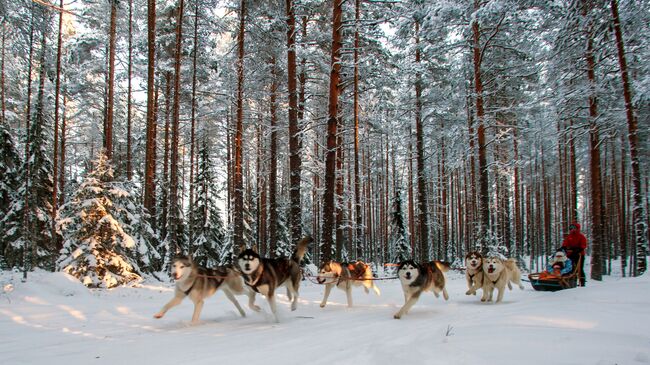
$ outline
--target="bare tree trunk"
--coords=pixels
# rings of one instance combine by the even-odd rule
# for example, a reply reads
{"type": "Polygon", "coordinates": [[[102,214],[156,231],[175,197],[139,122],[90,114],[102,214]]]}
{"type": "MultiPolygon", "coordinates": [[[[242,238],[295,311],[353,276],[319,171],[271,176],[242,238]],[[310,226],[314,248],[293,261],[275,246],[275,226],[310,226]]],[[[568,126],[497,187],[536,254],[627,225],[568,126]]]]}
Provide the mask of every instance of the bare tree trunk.
{"type": "Polygon", "coordinates": [[[6,121],[6,106],[5,101],[6,103],[5,86],[5,47],[6,31],[7,33],[6,27],[2,27],[2,43],[0,71],[1,72],[0,81],[0,86],[1,112],[0,116],[1,116],[0,124],[5,123],[6,121]]]}
{"type": "Polygon", "coordinates": [[[32,91],[32,77],[34,45],[33,39],[34,37],[34,9],[35,5],[32,2],[31,7],[29,43],[29,51],[27,77],[27,95],[25,119],[25,173],[24,177],[25,183],[24,196],[23,221],[23,240],[24,244],[22,253],[23,269],[23,280],[27,279],[27,273],[30,269],[29,265],[30,261],[27,244],[29,242],[30,228],[30,207],[29,203],[30,199],[29,193],[30,177],[30,159],[31,161],[30,140],[31,103],[32,91]]]}
{"type": "Polygon", "coordinates": [[[129,0],[129,25],[128,48],[128,67],[127,74],[128,72],[127,103],[127,155],[126,168],[127,178],[130,182],[133,176],[132,157],[132,105],[132,56],[133,46],[132,48],[133,38],[133,0],[129,0]]]}
{"type": "MultiPolygon", "coordinates": [[[[194,202],[194,195],[195,189],[194,182],[195,150],[195,142],[196,113],[197,105],[196,95],[197,77],[197,57],[199,49],[198,44],[199,5],[199,1],[196,1],[195,8],[194,25],[193,56],[192,63],[193,67],[192,76],[192,90],[191,113],[190,140],[190,172],[189,195],[189,214],[188,221],[192,222],[194,202]]],[[[193,243],[193,227],[190,223],[188,232],[190,245],[193,243]]]]}
{"type": "Polygon", "coordinates": [[[332,21],[332,46],[329,91],[328,114],[328,124],[327,141],[325,183],[323,221],[321,249],[321,256],[322,260],[327,260],[331,258],[333,243],[332,233],[334,226],[334,203],[336,172],[336,142],[338,119],[338,102],[340,90],[339,82],[341,65],[340,62],[340,51],[342,43],[342,34],[341,30],[342,22],[342,0],[334,0],[333,4],[332,21]]]}
{"type": "MultiPolygon", "coordinates": [[[[593,53],[593,26],[592,21],[588,21],[585,31],[587,38],[587,47],[585,55],[589,85],[589,92],[590,140],[590,174],[591,202],[592,244],[591,267],[591,278],[595,280],[602,280],[603,266],[602,258],[603,250],[603,225],[602,221],[603,213],[602,196],[601,165],[599,127],[597,120],[598,114],[596,95],[595,64],[595,57],[593,53]]],[[[591,10],[590,5],[587,0],[583,0],[583,16],[586,17],[591,10]]]]}
{"type": "MultiPolygon", "coordinates": [[[[336,260],[340,262],[342,257],[342,251],[344,244],[344,232],[343,221],[344,217],[343,206],[344,205],[343,198],[343,173],[344,151],[342,133],[338,133],[337,137],[336,160],[336,194],[335,198],[337,202],[335,205],[336,225],[335,229],[336,233],[336,260]]],[[[342,131],[343,127],[341,119],[339,117],[339,124],[338,129],[342,131]]]]}
{"type": "Polygon", "coordinates": [[[277,200],[277,102],[276,104],[278,86],[276,64],[276,60],[274,56],[271,60],[272,80],[270,96],[271,131],[270,134],[270,161],[269,184],[269,227],[270,253],[271,257],[275,257],[277,248],[277,233],[278,223],[277,200]]]}
{"type": "Polygon", "coordinates": [[[165,71],[165,118],[164,135],[163,158],[163,168],[161,190],[161,218],[159,223],[160,225],[161,239],[166,240],[168,233],[168,219],[169,197],[169,172],[170,130],[170,122],[171,112],[170,110],[171,104],[170,100],[172,91],[171,88],[171,71],[165,71]]]}
{"type": "MultiPolygon", "coordinates": [[[[483,87],[481,71],[481,65],[482,57],[480,41],[480,32],[478,20],[475,19],[472,23],[473,43],[474,84],[476,96],[476,113],[478,121],[477,133],[479,172],[479,194],[480,234],[485,235],[490,226],[489,223],[489,196],[488,183],[487,152],[485,137],[485,128],[483,98],[483,87]]],[[[480,6],[479,0],[474,0],[474,10],[478,11],[480,6]]]]}
{"type": "Polygon", "coordinates": [[[354,183],[355,209],[355,226],[356,236],[354,245],[356,248],[356,253],[357,257],[362,257],[363,248],[361,238],[363,234],[362,213],[360,190],[359,150],[359,67],[358,63],[359,49],[359,38],[360,4],[360,0],[355,0],[355,34],[354,57],[354,105],[353,109],[354,115],[354,174],[355,178],[354,183]]]}
{"type": "MultiPolygon", "coordinates": [[[[419,235],[420,261],[428,261],[429,241],[428,231],[429,227],[427,209],[427,203],[426,180],[424,169],[424,154],[422,116],[422,103],[421,99],[422,89],[422,83],[420,70],[416,71],[415,92],[415,114],[416,134],[417,184],[418,193],[419,235]]],[[[419,21],[415,21],[415,40],[416,52],[415,57],[416,67],[420,67],[421,57],[419,34],[419,21]]]]}
{"type": "Polygon", "coordinates": [[[289,218],[289,222],[291,229],[291,242],[298,242],[302,235],[301,202],[300,188],[301,182],[301,166],[302,162],[300,157],[301,145],[300,128],[298,124],[298,100],[296,70],[296,48],[295,35],[296,31],[295,20],[295,12],[293,0],[286,0],[287,30],[287,58],[288,98],[289,108],[288,112],[289,132],[289,162],[290,176],[289,181],[290,185],[289,189],[290,201],[289,218]]]}
{"type": "MultiPolygon", "coordinates": [[[[56,213],[58,209],[58,187],[56,182],[56,178],[58,175],[58,167],[59,122],[59,109],[60,87],[61,64],[62,42],[62,20],[63,12],[59,12],[59,19],[57,41],[56,69],[55,86],[54,128],[53,133],[54,137],[53,144],[53,176],[52,209],[51,213],[52,237],[56,237],[56,229],[55,227],[56,213]]],[[[61,240],[56,240],[56,250],[58,251],[63,248],[61,240]]],[[[3,32],[3,80],[4,78],[4,30],[3,32]]],[[[3,115],[4,113],[4,79],[3,81],[3,115]]],[[[60,2],[60,7],[63,8],[64,4],[62,0],[60,2]]]]}
{"type": "Polygon", "coordinates": [[[626,274],[628,254],[628,224],[627,209],[628,195],[626,187],[627,183],[627,178],[625,159],[626,154],[624,137],[621,133],[621,173],[620,175],[621,179],[620,198],[617,200],[620,213],[618,223],[620,230],[621,254],[621,269],[622,275],[624,278],[626,274]]]}
{"type": "Polygon", "coordinates": [[[155,156],[155,134],[156,122],[154,110],[155,110],[156,99],[154,94],[157,89],[154,84],[155,80],[155,35],[156,13],[156,0],[148,0],[148,15],[147,19],[148,25],[148,37],[147,44],[148,52],[147,75],[147,101],[146,128],[145,169],[144,206],[151,216],[151,223],[155,227],[155,156]]]}
{"type": "Polygon", "coordinates": [[[637,121],[635,117],[632,102],[632,86],[629,80],[624,45],[620,23],[617,0],[610,0],[610,5],[614,22],[614,27],[621,75],[623,86],[626,114],[628,126],[628,136],[630,148],[630,156],[632,172],[632,197],[633,205],[632,209],[635,235],[636,239],[635,245],[635,249],[637,253],[635,276],[641,276],[647,269],[647,243],[645,232],[645,223],[647,219],[644,212],[641,191],[641,181],[640,162],[638,148],[638,131],[637,121]]]}
{"type": "Polygon", "coordinates": [[[179,171],[179,130],[180,96],[181,90],[180,86],[182,51],[182,28],[184,8],[184,0],[179,0],[177,24],[176,29],[176,43],[174,73],[174,89],[173,112],[172,129],[171,152],[170,191],[169,232],[170,230],[170,247],[174,247],[177,253],[181,251],[179,240],[179,233],[183,231],[180,222],[180,211],[178,191],[179,183],[178,173],[179,171]]]}
{"type": "Polygon", "coordinates": [[[241,0],[239,12],[239,29],[237,42],[238,46],[237,75],[238,84],[237,95],[237,108],[236,131],[234,142],[234,194],[234,249],[236,254],[245,247],[244,236],[243,197],[242,153],[243,145],[243,107],[244,85],[244,44],[245,28],[246,0],[241,0]]]}
{"type": "Polygon", "coordinates": [[[109,49],[107,90],[108,88],[106,112],[106,121],[104,131],[104,147],[106,155],[109,160],[112,160],[113,154],[113,140],[112,142],[114,111],[114,99],[115,87],[114,83],[115,75],[115,64],[116,42],[116,28],[117,6],[117,0],[111,0],[110,24],[109,33],[109,49]]]}
{"type": "MultiPolygon", "coordinates": [[[[569,154],[570,180],[569,195],[570,211],[569,209],[570,222],[575,222],[578,218],[577,189],[577,176],[576,157],[575,142],[575,138],[573,134],[573,130],[571,128],[571,134],[569,137],[569,154]]],[[[573,127],[573,122],[574,121],[570,120],[570,127],[573,127]]]]}
{"type": "MultiPolygon", "coordinates": [[[[67,96],[64,89],[62,93],[63,98],[62,113],[62,119],[60,135],[61,136],[60,151],[60,173],[58,178],[59,192],[60,194],[59,199],[59,203],[62,204],[64,203],[65,193],[65,178],[66,156],[66,137],[67,133],[66,126],[67,123],[66,116],[67,96]]],[[[56,186],[57,175],[55,175],[54,177],[56,186]]],[[[65,86],[65,77],[63,83],[65,86]]]]}

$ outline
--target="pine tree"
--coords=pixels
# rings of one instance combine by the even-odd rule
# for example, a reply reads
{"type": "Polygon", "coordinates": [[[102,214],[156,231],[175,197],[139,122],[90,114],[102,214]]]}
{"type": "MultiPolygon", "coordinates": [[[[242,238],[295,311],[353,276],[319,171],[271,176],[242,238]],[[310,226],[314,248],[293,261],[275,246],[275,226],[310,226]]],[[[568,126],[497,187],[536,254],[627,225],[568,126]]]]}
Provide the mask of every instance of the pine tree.
{"type": "Polygon", "coordinates": [[[134,194],[128,191],[133,186],[114,180],[113,170],[105,154],[101,153],[93,163],[94,168],[87,176],[68,203],[61,207],[57,228],[64,240],[64,246],[57,263],[57,268],[80,279],[86,286],[108,288],[138,280],[143,273],[154,270],[159,267],[161,259],[152,244],[156,238],[146,216],[144,208],[137,203],[134,194]]]}
{"type": "Polygon", "coordinates": [[[390,262],[397,263],[412,258],[412,254],[407,236],[405,222],[402,205],[401,193],[396,189],[392,205],[392,210],[390,214],[390,231],[389,236],[390,262]]]}
{"type": "MultiPolygon", "coordinates": [[[[18,169],[21,163],[20,158],[16,149],[16,145],[11,135],[7,129],[5,123],[0,123],[0,217],[6,217],[10,211],[12,202],[18,198],[17,194],[17,190],[20,184],[19,182],[20,176],[18,169]]],[[[5,234],[0,237],[0,270],[2,267],[6,248],[8,243],[6,239],[9,235],[5,234]]],[[[0,223],[0,231],[7,232],[4,226],[6,221],[2,220],[0,223]]]]}
{"type": "Polygon", "coordinates": [[[4,217],[0,225],[3,230],[6,244],[4,253],[7,264],[12,267],[23,266],[23,251],[27,245],[28,268],[37,267],[53,270],[55,243],[52,238],[51,221],[51,199],[53,191],[53,185],[51,153],[48,148],[50,144],[49,135],[46,131],[47,118],[43,115],[39,118],[35,118],[29,129],[29,145],[27,149],[29,153],[29,170],[23,161],[22,171],[29,171],[28,185],[23,181],[16,195],[21,198],[14,200],[9,211],[4,217]],[[26,193],[28,198],[28,210],[24,212],[25,202],[23,198],[26,193]]]}
{"type": "Polygon", "coordinates": [[[216,172],[210,154],[210,147],[204,142],[199,154],[200,158],[198,166],[199,169],[194,181],[196,189],[196,200],[193,205],[193,210],[190,214],[191,219],[190,223],[194,238],[191,244],[190,248],[194,261],[200,265],[210,267],[222,264],[229,261],[230,255],[222,251],[226,246],[226,234],[218,201],[219,196],[216,181],[216,172]]]}

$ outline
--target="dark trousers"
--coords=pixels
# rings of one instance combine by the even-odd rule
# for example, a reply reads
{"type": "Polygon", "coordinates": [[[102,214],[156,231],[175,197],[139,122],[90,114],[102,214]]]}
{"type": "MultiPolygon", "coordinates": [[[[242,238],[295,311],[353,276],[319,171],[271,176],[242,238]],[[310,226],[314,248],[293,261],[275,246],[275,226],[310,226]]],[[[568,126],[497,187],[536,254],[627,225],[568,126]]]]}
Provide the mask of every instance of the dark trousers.
{"type": "Polygon", "coordinates": [[[581,254],[580,256],[580,252],[574,252],[576,253],[572,253],[568,256],[574,266],[579,264],[579,279],[578,284],[581,286],[585,286],[586,280],[584,269],[584,264],[585,258],[586,257],[582,256],[582,260],[580,260],[581,254]]]}

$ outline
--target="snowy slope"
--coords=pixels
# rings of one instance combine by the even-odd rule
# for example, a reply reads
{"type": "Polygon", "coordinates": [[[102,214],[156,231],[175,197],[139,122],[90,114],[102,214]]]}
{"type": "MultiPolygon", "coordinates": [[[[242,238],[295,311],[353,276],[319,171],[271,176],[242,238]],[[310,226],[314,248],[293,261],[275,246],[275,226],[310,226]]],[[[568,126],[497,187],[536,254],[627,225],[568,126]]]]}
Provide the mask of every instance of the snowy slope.
{"type": "MultiPolygon", "coordinates": [[[[602,283],[590,281],[588,287],[551,293],[534,292],[526,282],[526,290],[507,291],[502,304],[482,304],[477,297],[465,295],[465,278],[456,272],[448,275],[449,302],[427,293],[403,320],[391,318],[403,303],[401,289],[396,281],[379,281],[382,296],[366,295],[360,288],[354,291],[355,308],[346,309],[344,292],[335,289],[326,308],[318,308],[324,288],[303,280],[300,304],[297,311],[291,313],[285,295],[279,295],[280,324],[272,323],[265,298],[258,296],[258,304],[262,305],[264,313],[247,312],[247,318],[240,318],[232,306],[220,292],[206,302],[200,325],[189,325],[193,305],[188,299],[159,320],[151,318],[172,295],[172,284],[149,282],[136,288],[124,287],[111,290],[89,291],[72,278],[62,273],[32,272],[27,283],[21,283],[19,274],[3,272],[0,277],[4,292],[0,291],[0,364],[356,364],[642,364],[650,361],[650,277],[624,278],[606,277],[602,283]]],[[[246,303],[245,297],[239,297],[242,304],[246,303]]]]}

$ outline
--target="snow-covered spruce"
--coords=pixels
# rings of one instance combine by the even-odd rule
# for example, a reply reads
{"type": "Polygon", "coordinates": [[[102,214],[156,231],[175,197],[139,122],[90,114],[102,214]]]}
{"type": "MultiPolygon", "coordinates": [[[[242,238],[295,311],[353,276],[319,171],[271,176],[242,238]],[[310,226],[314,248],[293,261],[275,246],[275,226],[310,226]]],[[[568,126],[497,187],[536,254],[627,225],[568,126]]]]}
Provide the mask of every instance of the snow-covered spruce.
{"type": "Polygon", "coordinates": [[[232,249],[231,241],[226,239],[226,234],[219,205],[218,187],[214,165],[210,157],[209,146],[204,142],[199,153],[199,170],[194,182],[196,189],[196,199],[189,216],[192,235],[191,242],[191,249],[194,261],[201,266],[212,267],[225,264],[232,249]]]}
{"type": "Polygon", "coordinates": [[[61,208],[57,228],[64,240],[64,246],[57,263],[57,268],[80,279],[86,286],[110,288],[140,279],[143,270],[153,270],[160,265],[160,257],[152,245],[156,237],[148,222],[148,217],[131,192],[134,187],[128,183],[113,180],[113,170],[105,155],[101,153],[93,163],[94,167],[74,194],[72,199],[61,208]]]}

